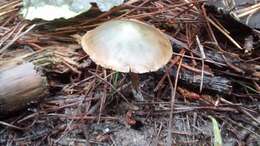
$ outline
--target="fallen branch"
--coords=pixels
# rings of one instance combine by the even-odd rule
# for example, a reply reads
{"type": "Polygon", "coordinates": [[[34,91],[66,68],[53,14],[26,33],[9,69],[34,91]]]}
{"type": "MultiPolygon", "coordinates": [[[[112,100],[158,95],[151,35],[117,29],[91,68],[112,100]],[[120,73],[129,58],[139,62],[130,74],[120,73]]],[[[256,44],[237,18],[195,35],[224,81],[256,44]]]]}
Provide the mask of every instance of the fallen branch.
{"type": "Polygon", "coordinates": [[[0,117],[6,115],[7,115],[11,112],[17,111],[21,109],[27,107],[25,106],[32,102],[36,101],[40,98],[46,95],[47,95],[48,91],[47,84],[48,86],[46,77],[41,75],[41,71],[32,63],[28,62],[15,62],[9,61],[13,64],[10,64],[4,65],[0,67],[0,84],[1,82],[0,91],[0,117]]]}

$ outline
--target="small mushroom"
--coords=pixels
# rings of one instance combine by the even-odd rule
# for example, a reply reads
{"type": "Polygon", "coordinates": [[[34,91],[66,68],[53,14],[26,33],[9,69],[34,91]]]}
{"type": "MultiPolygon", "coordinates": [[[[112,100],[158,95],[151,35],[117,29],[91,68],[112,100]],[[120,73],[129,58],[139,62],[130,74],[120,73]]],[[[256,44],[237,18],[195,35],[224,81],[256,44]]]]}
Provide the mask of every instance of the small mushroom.
{"type": "Polygon", "coordinates": [[[160,68],[164,66],[170,59],[172,55],[172,47],[170,42],[168,38],[159,30],[152,26],[136,20],[128,19],[123,19],[121,20],[112,20],[104,23],[99,26],[93,30],[89,31],[82,37],[81,42],[83,49],[97,65],[114,70],[119,72],[130,73],[131,78],[133,86],[135,91],[140,95],[139,100],[143,100],[139,88],[139,83],[138,74],[143,73],[156,71],[160,68]]]}

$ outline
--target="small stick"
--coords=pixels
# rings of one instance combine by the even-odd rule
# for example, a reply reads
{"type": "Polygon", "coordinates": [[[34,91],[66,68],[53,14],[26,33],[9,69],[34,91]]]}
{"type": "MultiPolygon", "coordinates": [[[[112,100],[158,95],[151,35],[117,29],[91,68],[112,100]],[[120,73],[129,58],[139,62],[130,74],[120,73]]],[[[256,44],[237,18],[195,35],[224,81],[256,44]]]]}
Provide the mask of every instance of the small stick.
{"type": "Polygon", "coordinates": [[[177,87],[178,82],[179,74],[180,71],[183,58],[183,55],[180,60],[180,62],[178,66],[176,75],[174,85],[174,87],[173,87],[170,77],[168,76],[169,81],[171,85],[172,94],[171,101],[171,106],[169,118],[169,122],[167,136],[167,144],[165,145],[170,146],[172,145],[172,126],[173,116],[173,112],[175,100],[176,93],[177,87]]]}
{"type": "Polygon", "coordinates": [[[23,31],[21,30],[27,25],[22,26],[22,29],[19,30],[19,32],[21,34],[16,35],[7,45],[0,49],[0,54],[1,54],[8,48],[16,41],[18,40],[16,39],[18,39],[33,29],[36,25],[34,25],[36,24],[32,25],[25,31],[21,33],[20,32],[21,31],[23,31]]]}
{"type": "Polygon", "coordinates": [[[236,46],[240,49],[243,50],[243,49],[233,38],[219,27],[211,18],[207,17],[205,18],[216,28],[223,34],[236,46]]]}
{"type": "Polygon", "coordinates": [[[180,57],[182,55],[186,54],[185,53],[185,51],[183,48],[180,52],[180,56],[177,56],[178,57],[176,57],[172,60],[171,61],[171,65],[166,69],[165,73],[158,83],[154,89],[155,92],[159,90],[160,87],[164,81],[167,76],[167,75],[172,67],[180,60],[180,57]]]}
{"type": "Polygon", "coordinates": [[[117,95],[120,95],[128,104],[129,102],[125,96],[119,91],[110,83],[109,82],[98,75],[97,74],[90,71],[87,71],[90,73],[95,76],[102,81],[107,84],[114,90],[119,94],[117,95]]]}
{"type": "Polygon", "coordinates": [[[240,18],[248,15],[252,13],[254,13],[260,9],[260,3],[257,3],[257,4],[241,9],[238,10],[234,13],[237,13],[237,16],[240,18]]]}
{"type": "Polygon", "coordinates": [[[204,74],[204,61],[206,58],[204,50],[204,47],[202,46],[198,37],[198,35],[196,35],[196,40],[201,53],[202,61],[201,59],[202,63],[201,76],[200,91],[201,93],[202,91],[203,86],[204,74]]]}

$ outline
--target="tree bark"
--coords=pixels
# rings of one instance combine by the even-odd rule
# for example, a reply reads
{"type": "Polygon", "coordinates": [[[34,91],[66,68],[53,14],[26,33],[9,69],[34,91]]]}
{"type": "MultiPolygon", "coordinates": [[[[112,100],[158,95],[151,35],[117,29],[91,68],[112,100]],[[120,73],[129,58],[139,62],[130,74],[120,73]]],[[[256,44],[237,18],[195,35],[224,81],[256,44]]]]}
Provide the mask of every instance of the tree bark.
{"type": "Polygon", "coordinates": [[[38,99],[48,94],[48,85],[46,77],[44,77],[39,69],[33,63],[27,62],[16,62],[11,60],[9,64],[0,66],[0,117],[8,114],[12,112],[18,111],[26,107],[29,103],[33,102],[38,101],[38,99]]]}

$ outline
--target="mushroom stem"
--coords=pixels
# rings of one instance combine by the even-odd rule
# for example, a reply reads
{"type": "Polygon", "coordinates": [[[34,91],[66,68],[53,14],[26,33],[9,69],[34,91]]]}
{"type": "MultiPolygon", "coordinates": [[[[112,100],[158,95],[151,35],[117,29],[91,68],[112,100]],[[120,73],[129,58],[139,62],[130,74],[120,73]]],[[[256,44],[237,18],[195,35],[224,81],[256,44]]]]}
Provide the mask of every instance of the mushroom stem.
{"type": "Polygon", "coordinates": [[[139,88],[139,85],[140,83],[138,74],[131,72],[130,71],[130,76],[133,88],[136,90],[140,89],[139,88]]]}
{"type": "Polygon", "coordinates": [[[145,100],[144,99],[144,98],[141,92],[140,88],[139,84],[140,85],[139,77],[138,74],[131,72],[130,71],[130,76],[132,84],[132,92],[134,96],[136,99],[136,100],[141,101],[145,100]]]}

